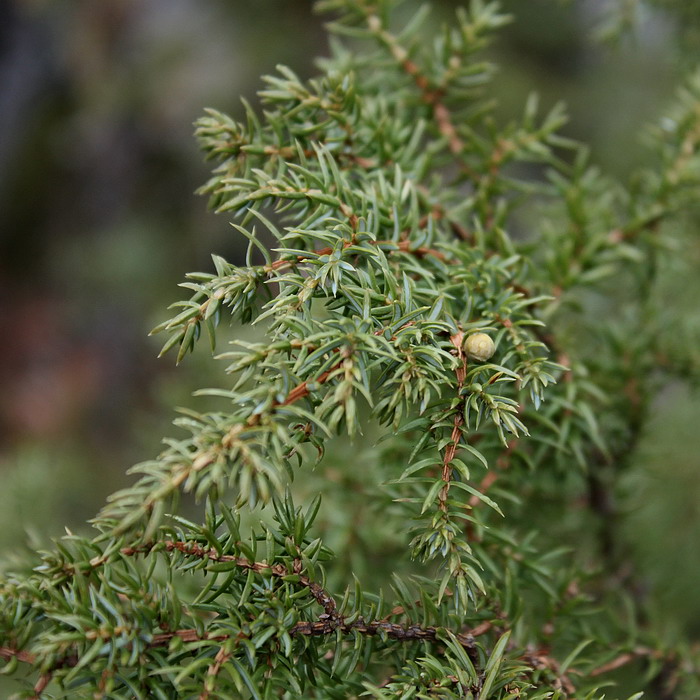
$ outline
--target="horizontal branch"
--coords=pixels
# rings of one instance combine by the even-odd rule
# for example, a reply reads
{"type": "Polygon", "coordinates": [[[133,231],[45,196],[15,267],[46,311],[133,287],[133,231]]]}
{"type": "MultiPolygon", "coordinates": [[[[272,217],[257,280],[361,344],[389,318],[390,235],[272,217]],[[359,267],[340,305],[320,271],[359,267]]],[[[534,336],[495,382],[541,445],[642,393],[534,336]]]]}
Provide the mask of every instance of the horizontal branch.
{"type": "MultiPolygon", "coordinates": [[[[439,628],[414,624],[402,625],[381,620],[366,621],[361,617],[348,624],[338,611],[334,598],[324,588],[301,573],[303,564],[300,559],[294,559],[292,570],[281,564],[269,564],[265,562],[252,562],[244,557],[237,557],[233,555],[220,555],[214,550],[206,548],[198,544],[168,540],[164,542],[166,552],[178,551],[186,555],[209,560],[219,563],[230,562],[241,568],[282,578],[294,574],[299,575],[299,583],[304,587],[308,588],[311,594],[324,611],[317,621],[305,621],[296,623],[289,631],[290,635],[322,636],[331,634],[339,629],[344,633],[355,632],[371,636],[381,634],[398,641],[412,641],[416,640],[437,641],[439,628]]],[[[474,663],[479,662],[473,634],[455,634],[454,636],[467,652],[474,663]]],[[[156,636],[160,644],[166,644],[171,637],[196,632],[193,630],[185,630],[172,633],[167,633],[156,636]]],[[[122,554],[129,556],[150,551],[152,546],[145,546],[121,549],[122,554]]]]}
{"type": "MultiPolygon", "coordinates": [[[[339,630],[344,634],[360,634],[370,636],[384,636],[391,640],[404,642],[419,641],[438,642],[441,628],[416,624],[401,624],[389,622],[385,619],[367,621],[360,616],[349,622],[338,610],[335,600],[323,587],[302,573],[303,565],[301,559],[294,559],[291,569],[280,563],[274,564],[253,561],[232,555],[221,555],[196,543],[167,540],[162,543],[166,552],[179,552],[185,555],[220,563],[229,562],[240,568],[262,574],[266,573],[280,579],[295,573],[302,587],[307,588],[312,596],[324,611],[316,621],[299,621],[288,630],[289,636],[330,636],[339,630]]],[[[230,634],[215,634],[201,633],[197,630],[188,628],[153,635],[147,645],[148,649],[168,646],[175,637],[185,642],[211,641],[224,642],[233,637],[240,638],[242,633],[230,634]]],[[[0,646],[0,657],[8,661],[12,659],[34,666],[38,661],[38,656],[26,650],[0,646]]],[[[473,634],[453,634],[454,638],[464,649],[475,665],[480,661],[473,634]]],[[[81,660],[76,654],[67,654],[41,677],[49,679],[54,669],[75,667],[81,660]]],[[[127,547],[120,550],[124,556],[135,556],[153,551],[155,544],[127,547]]],[[[101,557],[92,561],[94,566],[106,563],[101,557]]],[[[216,663],[209,668],[216,669],[216,663]]]]}
{"type": "MultiPolygon", "coordinates": [[[[369,240],[368,243],[375,246],[385,246],[396,245],[399,251],[413,255],[419,258],[431,256],[443,262],[448,262],[448,258],[442,251],[424,246],[420,246],[416,248],[411,248],[409,240],[402,240],[397,242],[390,240],[369,240]]],[[[310,261],[310,258],[303,255],[297,255],[295,259],[286,259],[282,258],[274,261],[264,267],[267,273],[297,264],[302,264],[310,261]]],[[[313,256],[331,255],[334,251],[334,247],[326,247],[313,251],[313,256]]],[[[357,244],[354,240],[344,241],[343,250],[357,244]]],[[[455,263],[458,261],[450,261],[455,263]]]]}

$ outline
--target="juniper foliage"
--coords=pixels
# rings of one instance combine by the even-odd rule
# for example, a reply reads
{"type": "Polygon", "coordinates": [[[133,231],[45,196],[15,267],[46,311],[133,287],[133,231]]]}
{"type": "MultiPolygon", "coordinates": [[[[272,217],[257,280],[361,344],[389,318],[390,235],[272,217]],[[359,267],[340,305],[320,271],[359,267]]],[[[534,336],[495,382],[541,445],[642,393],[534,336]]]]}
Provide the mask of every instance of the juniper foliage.
{"type": "Polygon", "coordinates": [[[93,523],[98,535],[62,537],[30,574],[5,575],[1,585],[0,655],[26,698],[402,698],[543,699],[623,697],[607,687],[620,671],[632,670],[632,686],[662,698],[700,698],[697,659],[689,645],[667,645],[649,620],[644,599],[616,538],[615,485],[628,468],[652,398],[670,376],[698,377],[698,352],[663,343],[676,332],[653,297],[658,268],[681,212],[697,205],[700,180],[700,73],[688,81],[673,110],[652,135],[656,163],[625,186],[591,166],[585,148],[557,134],[565,118],[560,106],[542,115],[533,96],[514,123],[498,124],[488,95],[494,67],[483,55],[494,33],[508,21],[495,3],[474,0],[432,37],[426,8],[399,8],[399,0],[321,0],[316,8],[332,13],[332,58],[322,60],[320,77],[303,82],[286,66],[264,79],[260,111],[246,104],[242,123],[211,109],[197,124],[197,138],[216,168],[202,191],[249,244],[245,266],[214,256],[215,272],[191,274],[182,286],[192,293],[158,329],[180,362],[207,335],[214,350],[219,322],[251,326],[223,355],[230,379],[208,392],[223,408],[206,413],[185,410],[175,422],[185,437],[167,439],[159,457],[134,467],[135,484],[113,495],[93,523]],[[194,497],[200,516],[185,519],[181,496],[194,497]],[[481,335],[483,353],[472,350],[474,335],[481,335]]]}

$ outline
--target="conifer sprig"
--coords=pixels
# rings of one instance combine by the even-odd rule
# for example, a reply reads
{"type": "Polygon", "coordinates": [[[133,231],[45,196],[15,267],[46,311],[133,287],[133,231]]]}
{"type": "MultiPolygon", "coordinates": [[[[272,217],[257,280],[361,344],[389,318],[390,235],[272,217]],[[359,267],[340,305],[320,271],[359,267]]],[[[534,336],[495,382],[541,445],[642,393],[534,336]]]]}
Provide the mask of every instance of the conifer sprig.
{"type": "Polygon", "coordinates": [[[650,137],[658,153],[657,167],[640,173],[628,188],[590,166],[586,150],[556,134],[564,119],[560,106],[539,118],[536,98],[528,100],[521,120],[499,125],[487,96],[495,68],[482,56],[494,32],[508,21],[496,4],[474,0],[431,38],[426,8],[397,25],[398,0],[325,0],[316,7],[335,14],[329,29],[339,36],[319,78],[303,81],[287,67],[266,78],[259,112],[246,103],[243,122],[211,109],[197,124],[197,136],[215,171],[201,191],[249,245],[244,265],[213,256],[214,272],[191,274],[182,286],[191,293],[155,331],[167,334],[163,350],[184,359],[206,329],[213,352],[222,321],[238,323],[238,339],[218,357],[227,363],[227,384],[203,392],[224,400],[218,412],[184,411],[175,423],[187,437],[169,440],[158,458],[133,467],[137,482],[113,495],[94,521],[97,537],[65,536],[30,575],[9,575],[0,582],[0,653],[11,676],[32,669],[23,697],[196,698],[341,698],[602,699],[607,676],[637,663],[651,685],[687,698],[699,695],[696,654],[659,642],[632,576],[613,594],[606,582],[629,568],[616,536],[615,485],[628,466],[662,373],[695,372],[692,355],[666,353],[654,325],[653,288],[668,238],[665,222],[696,203],[700,172],[700,78],[692,78],[671,115],[650,137]],[[365,434],[382,440],[349,458],[340,445],[348,436],[361,446],[365,434]],[[183,518],[178,502],[188,493],[202,506],[200,520],[183,518]],[[360,560],[365,570],[350,583],[346,563],[360,560]],[[342,529],[352,533],[346,548],[329,546],[342,529]],[[603,312],[595,300],[604,294],[614,302],[603,312]],[[593,542],[579,548],[580,534],[591,532],[593,542]],[[359,518],[344,505],[355,497],[359,518]],[[538,173],[524,177],[523,163],[538,173]]]}

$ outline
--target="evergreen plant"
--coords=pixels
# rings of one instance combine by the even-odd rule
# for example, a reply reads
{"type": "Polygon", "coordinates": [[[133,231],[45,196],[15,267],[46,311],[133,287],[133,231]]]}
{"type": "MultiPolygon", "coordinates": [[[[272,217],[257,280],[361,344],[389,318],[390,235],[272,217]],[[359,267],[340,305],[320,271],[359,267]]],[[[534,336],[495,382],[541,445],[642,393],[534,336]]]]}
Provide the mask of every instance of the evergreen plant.
{"type": "Polygon", "coordinates": [[[186,409],[175,422],[182,437],[167,439],[161,455],[133,468],[134,484],[114,494],[92,523],[97,534],[63,536],[32,571],[6,575],[1,579],[0,656],[27,698],[467,698],[478,700],[589,698],[699,698],[698,657],[689,643],[667,644],[648,615],[648,601],[619,541],[614,495],[643,431],[650,402],[671,375],[697,374],[698,352],[670,341],[681,328],[656,302],[655,283],[680,213],[700,198],[700,73],[691,78],[651,139],[656,162],[623,185],[590,165],[586,149],[557,133],[566,119],[560,106],[541,116],[533,96],[516,122],[499,123],[488,95],[494,68],[483,52],[507,19],[495,3],[473,0],[448,26],[432,34],[426,9],[392,0],[320,0],[317,9],[331,12],[332,51],[317,78],[303,82],[286,66],[264,79],[260,110],[246,104],[243,122],[210,109],[197,125],[197,138],[216,169],[202,190],[249,246],[243,266],[214,256],[214,272],[190,274],[175,316],[158,327],[180,362],[204,335],[214,347],[220,322],[240,324],[222,387],[206,391],[219,408],[203,414],[186,409]]]}

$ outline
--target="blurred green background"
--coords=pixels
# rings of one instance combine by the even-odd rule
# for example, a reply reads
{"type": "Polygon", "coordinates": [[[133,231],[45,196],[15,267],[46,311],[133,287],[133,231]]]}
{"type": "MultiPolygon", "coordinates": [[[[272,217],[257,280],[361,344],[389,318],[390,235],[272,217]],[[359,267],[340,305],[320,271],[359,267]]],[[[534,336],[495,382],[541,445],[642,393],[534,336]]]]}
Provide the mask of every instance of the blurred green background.
{"type": "MultiPolygon", "coordinates": [[[[244,248],[224,219],[206,211],[206,202],[192,193],[209,175],[191,136],[192,123],[207,105],[239,116],[241,94],[253,101],[260,75],[285,62],[303,76],[314,75],[313,57],[328,52],[322,23],[305,0],[83,0],[11,0],[0,5],[0,325],[2,341],[0,376],[0,543],[6,562],[18,561],[68,527],[81,530],[109,493],[129,482],[125,467],[156,454],[178,404],[204,408],[204,399],[191,399],[192,390],[221,382],[222,365],[212,362],[202,349],[176,369],[172,357],[156,360],[162,339],[146,336],[166,315],[165,307],[182,296],[176,286],[190,270],[210,270],[212,251],[236,262],[244,248]]],[[[593,160],[622,179],[649,158],[640,138],[644,125],[660,118],[692,60],[700,58],[700,42],[692,16],[682,17],[665,3],[511,0],[503,5],[517,17],[491,51],[501,68],[495,84],[500,119],[518,115],[529,92],[539,92],[543,110],[564,99],[572,117],[564,133],[591,144],[593,160]],[[634,30],[613,43],[594,39],[632,16],[634,30]]],[[[658,398],[633,470],[621,489],[624,531],[671,634],[682,628],[700,636],[700,443],[698,395],[678,380],[658,398]]],[[[681,254],[666,261],[659,297],[680,308],[700,328],[700,214],[690,211],[678,235],[681,254]]],[[[435,2],[438,16],[459,3],[435,2]]]]}

